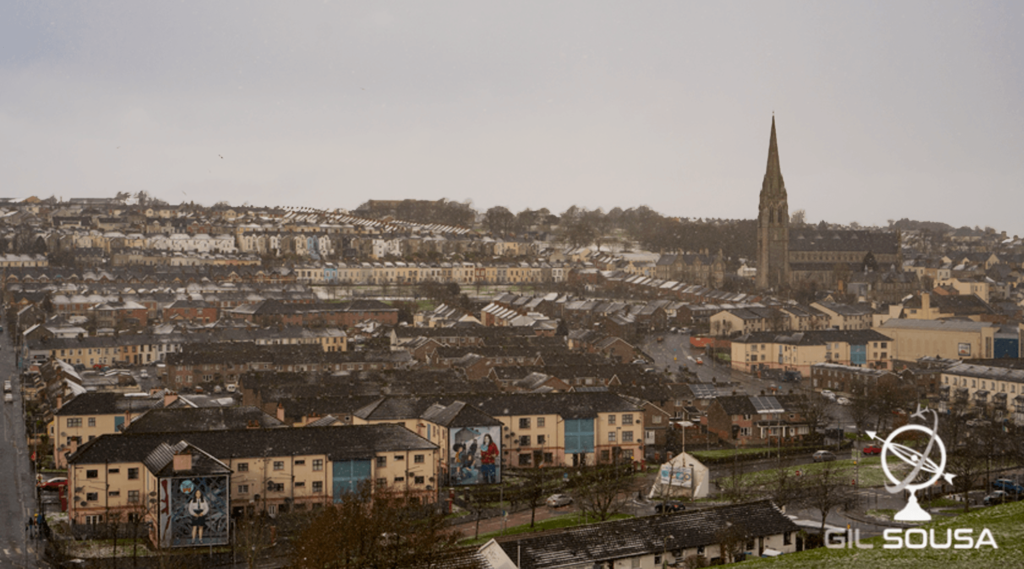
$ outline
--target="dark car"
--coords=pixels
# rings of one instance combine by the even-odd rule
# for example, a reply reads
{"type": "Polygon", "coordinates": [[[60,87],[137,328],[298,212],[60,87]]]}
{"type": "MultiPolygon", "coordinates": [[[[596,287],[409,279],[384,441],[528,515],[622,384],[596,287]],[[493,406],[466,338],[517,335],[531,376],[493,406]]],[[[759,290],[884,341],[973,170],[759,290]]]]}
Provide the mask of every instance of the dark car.
{"type": "Polygon", "coordinates": [[[815,452],[813,456],[812,455],[813,462],[821,462],[836,461],[836,455],[830,451],[824,450],[820,450],[815,452]]]}
{"type": "Polygon", "coordinates": [[[983,501],[984,505],[1002,504],[1011,501],[1012,499],[1008,493],[998,490],[985,497],[983,501]]]}
{"type": "Polygon", "coordinates": [[[671,513],[684,511],[686,508],[684,503],[673,500],[660,502],[655,505],[655,512],[660,514],[663,513],[671,513]]]}
{"type": "Polygon", "coordinates": [[[864,448],[861,452],[865,455],[877,455],[881,454],[882,450],[881,448],[877,446],[872,445],[864,448]]]}
{"type": "Polygon", "coordinates": [[[998,479],[992,482],[992,486],[994,489],[1001,490],[1011,495],[1019,495],[1024,494],[1024,487],[1012,480],[1003,478],[1004,479],[998,479]]]}

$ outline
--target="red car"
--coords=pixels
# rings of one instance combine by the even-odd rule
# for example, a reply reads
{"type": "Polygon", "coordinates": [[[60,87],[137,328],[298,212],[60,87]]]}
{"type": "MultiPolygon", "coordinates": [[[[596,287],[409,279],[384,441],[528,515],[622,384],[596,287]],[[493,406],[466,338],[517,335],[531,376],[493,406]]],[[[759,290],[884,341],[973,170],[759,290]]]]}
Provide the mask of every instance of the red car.
{"type": "Polygon", "coordinates": [[[43,482],[37,485],[42,489],[45,490],[57,490],[61,487],[67,487],[67,478],[61,477],[59,478],[54,478],[43,482]]]}
{"type": "Polygon", "coordinates": [[[872,445],[872,446],[865,447],[861,452],[865,455],[877,455],[881,454],[882,450],[880,447],[872,445]]]}

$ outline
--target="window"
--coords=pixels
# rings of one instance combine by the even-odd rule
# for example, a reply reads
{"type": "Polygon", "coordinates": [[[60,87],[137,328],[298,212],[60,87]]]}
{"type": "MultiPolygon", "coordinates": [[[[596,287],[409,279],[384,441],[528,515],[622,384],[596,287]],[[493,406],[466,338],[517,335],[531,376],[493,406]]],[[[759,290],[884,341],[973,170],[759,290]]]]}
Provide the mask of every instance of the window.
{"type": "Polygon", "coordinates": [[[67,428],[80,428],[82,425],[82,418],[67,418],[67,428]]]}
{"type": "Polygon", "coordinates": [[[601,453],[601,462],[608,462],[610,459],[610,454],[609,450],[602,450],[601,453]]]}
{"type": "Polygon", "coordinates": [[[744,420],[751,420],[752,417],[751,414],[744,414],[743,417],[744,420]]]}
{"type": "Polygon", "coordinates": [[[623,414],[622,419],[622,425],[632,425],[633,423],[633,415],[631,414],[623,414]]]}
{"type": "Polygon", "coordinates": [[[422,454],[418,454],[414,455],[414,463],[417,464],[421,464],[425,463],[425,456],[422,454]]]}
{"type": "Polygon", "coordinates": [[[295,488],[304,488],[305,486],[305,482],[300,482],[295,482],[294,484],[295,488]]]}
{"type": "Polygon", "coordinates": [[[119,474],[119,468],[111,468],[109,469],[108,470],[108,474],[119,474]]]}
{"type": "Polygon", "coordinates": [[[139,503],[140,499],[140,490],[128,490],[128,503],[139,503]]]}
{"type": "Polygon", "coordinates": [[[321,481],[316,481],[312,482],[312,492],[315,493],[322,493],[323,491],[323,482],[321,481]]]}
{"type": "Polygon", "coordinates": [[[294,465],[297,466],[301,466],[305,465],[305,460],[303,459],[298,460],[294,461],[294,465]]]}
{"type": "Polygon", "coordinates": [[[237,471],[240,472],[246,472],[249,470],[248,467],[248,463],[238,463],[237,466],[237,471]]]}
{"type": "Polygon", "coordinates": [[[414,483],[418,485],[421,485],[425,483],[425,477],[423,476],[415,476],[414,479],[414,483]]]}
{"type": "Polygon", "coordinates": [[[96,418],[94,417],[89,417],[87,421],[88,427],[96,427],[96,418]]]}
{"type": "Polygon", "coordinates": [[[662,416],[660,415],[654,415],[652,419],[653,423],[656,424],[661,424],[662,420],[662,416]]]}
{"type": "Polygon", "coordinates": [[[633,442],[633,435],[634,435],[632,431],[623,431],[622,436],[622,442],[626,443],[627,442],[633,442]]]}
{"type": "Polygon", "coordinates": [[[616,423],[616,415],[609,415],[607,424],[610,425],[615,425],[616,423]]]}
{"type": "Polygon", "coordinates": [[[545,418],[543,417],[538,417],[536,421],[536,426],[539,428],[544,428],[545,426],[545,418]]]}
{"type": "Polygon", "coordinates": [[[792,541],[792,532],[785,532],[784,535],[784,545],[791,545],[792,541]]]}
{"type": "Polygon", "coordinates": [[[531,454],[527,453],[523,453],[519,455],[519,466],[527,466],[531,464],[531,454]]]}
{"type": "Polygon", "coordinates": [[[98,478],[98,470],[87,470],[86,473],[86,477],[90,479],[98,478]]]}
{"type": "Polygon", "coordinates": [[[531,437],[528,435],[524,435],[519,437],[519,442],[520,446],[530,446],[531,442],[531,437]]]}
{"type": "Polygon", "coordinates": [[[617,436],[616,432],[609,432],[608,435],[608,442],[611,443],[617,442],[617,436]]]}
{"type": "Polygon", "coordinates": [[[102,523],[102,515],[89,515],[85,517],[86,524],[92,525],[96,525],[102,523]]]}
{"type": "Polygon", "coordinates": [[[519,428],[522,429],[529,429],[531,423],[530,418],[520,418],[519,421],[519,428]]]}
{"type": "Polygon", "coordinates": [[[114,491],[109,491],[108,494],[109,497],[119,497],[120,495],[120,491],[118,490],[112,490],[114,491]]]}
{"type": "Polygon", "coordinates": [[[404,482],[404,477],[400,476],[396,476],[394,479],[395,484],[396,483],[399,483],[404,482]]]}
{"type": "Polygon", "coordinates": [[[537,438],[537,444],[540,445],[544,445],[546,442],[546,436],[544,435],[538,435],[537,438]]]}
{"type": "Polygon", "coordinates": [[[382,487],[386,486],[387,482],[386,483],[386,478],[376,478],[376,483],[378,487],[382,487]]]}
{"type": "Polygon", "coordinates": [[[98,501],[98,493],[96,492],[90,492],[86,494],[86,500],[89,501],[98,501]]]}
{"type": "Polygon", "coordinates": [[[323,469],[324,463],[323,459],[314,459],[312,462],[312,470],[315,471],[322,471],[323,469]]]}
{"type": "Polygon", "coordinates": [[[546,451],[543,455],[545,463],[549,464],[553,463],[553,453],[547,452],[546,451]]]}
{"type": "Polygon", "coordinates": [[[273,464],[273,470],[277,471],[280,470],[284,470],[284,461],[274,461],[273,464]]]}
{"type": "Polygon", "coordinates": [[[376,460],[376,465],[378,468],[382,468],[387,466],[387,461],[386,457],[382,456],[378,456],[376,460]]]}
{"type": "Polygon", "coordinates": [[[402,455],[395,455],[394,458],[395,461],[402,461],[404,460],[404,456],[402,455]]]}

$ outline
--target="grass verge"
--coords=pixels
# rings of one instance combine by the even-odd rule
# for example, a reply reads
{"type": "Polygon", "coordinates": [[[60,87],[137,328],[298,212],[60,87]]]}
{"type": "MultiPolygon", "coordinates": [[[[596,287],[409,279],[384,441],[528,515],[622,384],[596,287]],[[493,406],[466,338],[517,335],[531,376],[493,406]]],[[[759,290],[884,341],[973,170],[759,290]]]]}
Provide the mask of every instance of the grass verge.
{"type": "MultiPolygon", "coordinates": [[[[481,534],[479,538],[463,540],[460,545],[481,545],[493,538],[532,533],[555,529],[560,529],[580,526],[598,522],[596,518],[592,517],[588,518],[579,513],[573,513],[544,520],[538,522],[531,528],[529,524],[511,527],[503,531],[481,534]]],[[[630,518],[634,516],[625,514],[613,514],[608,521],[630,518]]]]}

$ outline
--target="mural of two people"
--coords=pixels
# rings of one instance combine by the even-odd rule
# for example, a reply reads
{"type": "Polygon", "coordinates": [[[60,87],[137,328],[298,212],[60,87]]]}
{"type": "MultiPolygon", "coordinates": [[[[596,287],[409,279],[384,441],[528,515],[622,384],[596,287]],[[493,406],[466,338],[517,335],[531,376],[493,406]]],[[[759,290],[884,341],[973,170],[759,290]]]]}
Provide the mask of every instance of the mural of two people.
{"type": "Polygon", "coordinates": [[[452,485],[496,484],[500,482],[500,448],[498,444],[500,440],[500,426],[489,426],[487,427],[466,427],[452,430],[450,436],[451,451],[449,473],[452,485]]]}

